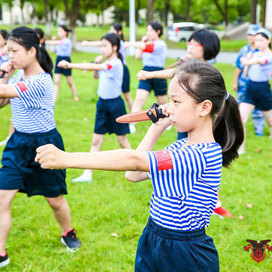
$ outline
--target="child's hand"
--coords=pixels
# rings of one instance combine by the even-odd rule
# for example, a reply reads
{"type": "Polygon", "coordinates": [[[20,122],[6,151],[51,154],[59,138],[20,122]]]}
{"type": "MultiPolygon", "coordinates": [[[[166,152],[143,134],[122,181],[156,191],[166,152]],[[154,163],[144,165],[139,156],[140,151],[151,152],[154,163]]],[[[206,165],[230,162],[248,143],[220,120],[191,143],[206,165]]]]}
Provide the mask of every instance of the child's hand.
{"type": "Polygon", "coordinates": [[[242,57],[240,60],[243,65],[248,65],[249,63],[249,59],[245,57],[242,57]]]}
{"type": "Polygon", "coordinates": [[[88,41],[87,40],[83,40],[82,42],[82,46],[88,46],[88,41]]]}
{"type": "Polygon", "coordinates": [[[51,36],[53,37],[50,39],[55,40],[58,38],[56,36],[51,36]]]}
{"type": "Polygon", "coordinates": [[[71,68],[71,63],[67,62],[69,61],[63,60],[57,63],[59,64],[57,66],[61,68],[67,69],[71,68]]]}
{"type": "Polygon", "coordinates": [[[155,123],[156,126],[163,127],[165,130],[170,124],[171,126],[171,123],[168,117],[169,117],[169,114],[167,110],[169,105],[168,103],[163,105],[160,105],[158,108],[162,110],[163,115],[167,116],[164,118],[160,118],[158,122],[155,123]]]}
{"type": "Polygon", "coordinates": [[[6,61],[8,62],[4,62],[1,66],[1,73],[0,71],[2,78],[8,78],[14,73],[15,69],[11,62],[12,61],[6,61]]]}
{"type": "Polygon", "coordinates": [[[37,154],[34,160],[39,163],[40,163],[41,167],[41,168],[48,169],[61,169],[65,168],[64,161],[64,156],[65,152],[59,149],[53,145],[52,144],[49,144],[41,146],[36,150],[37,154]]]}
{"type": "Polygon", "coordinates": [[[253,57],[253,52],[250,52],[247,54],[247,58],[250,59],[253,57]]]}
{"type": "Polygon", "coordinates": [[[95,62],[100,64],[100,62],[101,64],[104,60],[103,56],[98,56],[95,58],[95,62]]]}
{"type": "Polygon", "coordinates": [[[147,36],[143,36],[141,40],[143,42],[147,42],[148,41],[148,37],[147,36]]]}
{"type": "Polygon", "coordinates": [[[138,80],[145,80],[149,79],[148,74],[149,76],[149,72],[142,70],[138,72],[137,76],[138,80]]]}

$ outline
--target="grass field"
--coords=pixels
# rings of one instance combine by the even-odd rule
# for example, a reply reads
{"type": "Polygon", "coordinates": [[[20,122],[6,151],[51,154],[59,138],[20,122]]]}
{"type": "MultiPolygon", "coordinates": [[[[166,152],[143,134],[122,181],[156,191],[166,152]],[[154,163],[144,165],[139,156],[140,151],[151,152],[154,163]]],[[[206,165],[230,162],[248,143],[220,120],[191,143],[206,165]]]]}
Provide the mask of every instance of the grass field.
{"type": "MultiPolygon", "coordinates": [[[[90,27],[85,26],[83,27],[76,27],[76,33],[77,41],[88,40],[99,40],[105,33],[109,31],[110,26],[100,27],[90,27]]],[[[238,52],[242,46],[247,44],[247,40],[221,40],[221,51],[229,51],[238,52]]],[[[186,42],[175,42],[167,40],[166,41],[168,48],[179,49],[186,49],[186,42]]],[[[142,36],[146,35],[146,26],[140,26],[137,30],[137,35],[136,40],[140,40],[142,36]]],[[[129,27],[124,27],[124,34],[125,40],[129,40],[129,27]]],[[[53,27],[51,30],[51,36],[57,36],[57,27],[53,27]]],[[[14,26],[1,25],[0,28],[6,29],[10,31],[14,26]]],[[[30,27],[39,27],[45,31],[45,25],[27,25],[30,27]]]]}
{"type": "MultiPolygon", "coordinates": [[[[93,183],[72,184],[71,179],[81,174],[81,170],[67,170],[67,183],[69,194],[66,198],[70,205],[72,213],[72,224],[82,242],[82,248],[76,253],[69,253],[60,242],[60,230],[46,201],[40,196],[28,198],[23,194],[17,194],[12,204],[13,225],[7,243],[7,247],[11,262],[9,266],[1,270],[10,272],[27,271],[65,271],[73,272],[78,271],[121,272],[133,271],[135,254],[138,240],[149,216],[149,203],[152,191],[151,183],[147,181],[134,184],[125,180],[124,173],[100,171],[94,171],[93,183]]],[[[250,253],[243,251],[247,239],[259,240],[272,239],[271,215],[272,209],[271,201],[272,197],[271,183],[272,179],[272,144],[268,137],[268,126],[265,130],[265,137],[258,137],[254,135],[253,126],[251,120],[248,124],[247,153],[234,162],[230,169],[223,169],[222,182],[220,188],[222,204],[234,214],[234,219],[220,219],[212,215],[210,225],[207,229],[208,235],[212,236],[219,253],[221,271],[236,272],[255,272],[272,271],[272,263],[271,252],[267,253],[267,258],[259,264],[251,260],[250,253]],[[246,203],[250,203],[254,206],[248,209],[246,203]]],[[[97,99],[96,93],[98,81],[92,78],[92,74],[74,70],[73,73],[79,96],[81,102],[73,102],[71,93],[63,79],[55,113],[58,130],[62,133],[67,151],[89,151],[95,116],[95,103],[97,99]]],[[[128,64],[131,75],[131,93],[134,98],[137,85],[136,73],[141,69],[141,62],[128,57],[128,64]]],[[[0,141],[7,136],[9,125],[10,110],[9,106],[0,110],[0,141]]],[[[137,133],[127,137],[135,149],[151,123],[144,122],[137,125],[137,133]]],[[[216,64],[217,68],[223,73],[228,89],[231,93],[234,68],[227,64],[216,64]]],[[[157,151],[176,140],[176,132],[173,128],[161,137],[155,147],[157,151]]],[[[112,135],[105,137],[103,150],[119,148],[116,138],[112,135]]],[[[73,53],[72,58],[75,63],[94,59],[94,55],[83,53],[73,53]]],[[[148,108],[155,100],[151,94],[146,105],[148,108]]],[[[169,59],[166,65],[172,64],[169,59]]],[[[3,146],[0,150],[2,155],[3,146]]]]}

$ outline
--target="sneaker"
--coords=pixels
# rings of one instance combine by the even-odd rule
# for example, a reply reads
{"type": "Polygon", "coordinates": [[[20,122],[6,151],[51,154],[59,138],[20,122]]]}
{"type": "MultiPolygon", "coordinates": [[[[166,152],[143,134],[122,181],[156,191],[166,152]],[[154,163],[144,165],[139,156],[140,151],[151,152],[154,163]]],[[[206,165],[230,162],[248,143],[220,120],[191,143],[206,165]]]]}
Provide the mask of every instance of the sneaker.
{"type": "Polygon", "coordinates": [[[233,215],[228,211],[221,206],[216,208],[215,208],[213,212],[213,215],[216,215],[223,219],[223,217],[228,217],[233,218],[233,215]]]}
{"type": "Polygon", "coordinates": [[[130,133],[133,134],[136,132],[136,125],[134,124],[129,124],[130,133]]]}
{"type": "Polygon", "coordinates": [[[72,182],[92,182],[92,172],[87,171],[89,172],[84,171],[84,173],[80,176],[74,179],[72,179],[72,182]]]}
{"type": "Polygon", "coordinates": [[[10,262],[9,258],[8,257],[6,250],[5,253],[2,255],[0,255],[0,267],[4,267],[8,265],[10,262]]]}
{"type": "Polygon", "coordinates": [[[66,233],[61,236],[61,243],[65,245],[69,251],[73,252],[77,251],[80,247],[81,246],[81,242],[77,239],[76,235],[76,231],[73,229],[69,229],[66,233]]]}

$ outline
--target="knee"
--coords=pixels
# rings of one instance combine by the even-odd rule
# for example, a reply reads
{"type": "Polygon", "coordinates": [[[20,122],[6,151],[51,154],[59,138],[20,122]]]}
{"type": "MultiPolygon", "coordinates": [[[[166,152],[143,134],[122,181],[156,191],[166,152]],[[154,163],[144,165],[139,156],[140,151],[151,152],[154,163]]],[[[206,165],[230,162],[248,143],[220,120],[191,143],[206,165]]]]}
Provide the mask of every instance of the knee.
{"type": "Polygon", "coordinates": [[[64,199],[62,196],[58,196],[60,197],[50,198],[46,198],[47,201],[50,206],[53,210],[59,210],[61,207],[63,203],[64,199]]]}
{"type": "Polygon", "coordinates": [[[103,139],[96,137],[94,137],[92,141],[92,146],[94,147],[98,147],[102,145],[103,141],[103,139]]]}

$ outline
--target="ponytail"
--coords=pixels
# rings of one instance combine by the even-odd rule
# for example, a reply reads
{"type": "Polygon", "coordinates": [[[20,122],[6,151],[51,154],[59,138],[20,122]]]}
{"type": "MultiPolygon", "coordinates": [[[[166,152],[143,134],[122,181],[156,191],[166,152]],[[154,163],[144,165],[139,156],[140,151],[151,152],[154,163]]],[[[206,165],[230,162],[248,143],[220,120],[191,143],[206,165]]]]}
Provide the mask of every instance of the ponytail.
{"type": "Polygon", "coordinates": [[[219,143],[222,149],[223,161],[223,166],[228,167],[234,159],[238,157],[238,150],[244,139],[244,132],[239,111],[238,105],[233,96],[229,95],[226,89],[224,80],[219,71],[208,63],[195,59],[191,59],[182,64],[176,72],[175,75],[177,78],[179,84],[197,103],[201,103],[206,100],[210,100],[212,104],[212,108],[210,114],[213,120],[213,133],[215,141],[219,143]]]}
{"type": "Polygon", "coordinates": [[[37,59],[39,63],[43,70],[51,75],[52,78],[53,63],[49,55],[46,50],[43,46],[41,46],[38,48],[37,55],[37,59]]]}
{"type": "Polygon", "coordinates": [[[239,110],[238,104],[233,96],[229,95],[229,97],[225,100],[224,105],[221,109],[217,115],[213,125],[213,132],[215,141],[219,143],[222,148],[223,158],[223,166],[228,167],[231,163],[231,161],[238,157],[238,150],[244,139],[244,132],[239,110]]]}
{"type": "Polygon", "coordinates": [[[52,78],[52,73],[53,65],[52,61],[46,50],[42,47],[40,47],[40,40],[37,35],[35,31],[33,29],[23,26],[16,28],[12,30],[7,40],[11,40],[19,44],[24,47],[27,51],[31,49],[33,46],[36,50],[36,57],[40,65],[45,72],[49,73],[52,78]]]}
{"type": "Polygon", "coordinates": [[[117,53],[117,56],[121,61],[123,64],[123,57],[121,53],[120,52],[119,50],[117,53]]]}

